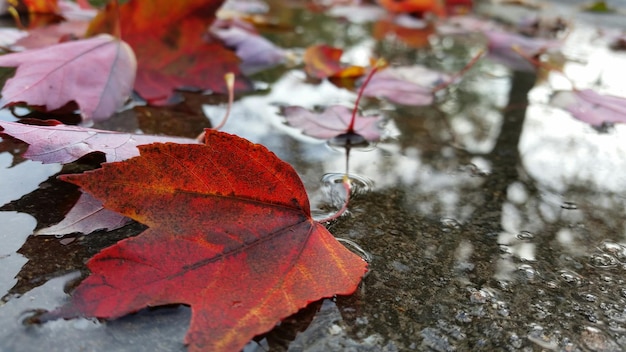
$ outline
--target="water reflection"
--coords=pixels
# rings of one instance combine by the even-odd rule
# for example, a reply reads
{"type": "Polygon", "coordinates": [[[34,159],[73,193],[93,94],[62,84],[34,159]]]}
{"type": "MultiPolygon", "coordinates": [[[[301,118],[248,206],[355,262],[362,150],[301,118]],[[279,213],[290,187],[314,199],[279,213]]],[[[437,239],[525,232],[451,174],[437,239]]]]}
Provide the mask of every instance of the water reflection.
{"type": "Polygon", "coordinates": [[[0,231],[0,297],[5,296],[18,280],[14,278],[27,260],[17,252],[29,235],[31,235],[36,225],[36,219],[27,214],[15,212],[0,212],[0,221],[2,228],[0,231]]]}
{"type": "Polygon", "coordinates": [[[42,163],[26,160],[16,165],[12,165],[14,156],[8,152],[0,152],[0,171],[3,175],[0,179],[0,189],[3,189],[0,193],[0,205],[3,205],[33,191],[38,188],[40,184],[51,176],[61,171],[61,164],[40,164],[42,163]]]}
{"type": "MultiPolygon", "coordinates": [[[[337,236],[350,238],[371,255],[371,271],[357,295],[325,304],[306,335],[300,335],[292,345],[294,351],[308,347],[348,346],[397,349],[530,349],[537,348],[570,350],[580,348],[617,350],[626,346],[626,297],[624,273],[626,261],[626,175],[626,150],[622,142],[626,129],[620,125],[603,134],[577,121],[562,111],[545,106],[551,87],[539,86],[530,92],[531,103],[527,108],[527,92],[536,78],[484,62],[435,106],[423,108],[392,107],[382,102],[365,103],[367,108],[382,107],[389,113],[390,127],[395,131],[372,150],[351,152],[350,172],[368,181],[367,192],[355,194],[348,215],[330,226],[337,236]]],[[[315,84],[307,83],[302,72],[295,70],[281,75],[267,94],[246,97],[237,102],[225,130],[262,143],[295,167],[307,187],[314,211],[319,210],[335,196],[321,177],[325,174],[342,175],[345,168],[344,153],[303,135],[282,123],[277,104],[308,106],[353,103],[356,94],[326,82],[315,84]]],[[[108,333],[124,343],[111,342],[113,347],[134,343],[127,331],[145,331],[139,341],[156,341],[169,349],[179,349],[189,315],[187,307],[162,313],[145,312],[102,326],[79,320],[83,340],[77,349],[104,341],[108,333]],[[154,324],[155,315],[164,319],[154,324]]],[[[598,77],[612,85],[620,83],[617,72],[609,73],[604,51],[590,57],[593,70],[566,67],[566,72],[582,84],[594,84],[598,77]],[[588,76],[576,79],[577,71],[588,76]]],[[[21,331],[4,341],[45,345],[75,331],[74,323],[56,322],[36,331],[34,339],[21,331]]],[[[41,289],[52,294],[48,305],[37,288],[29,292],[37,304],[27,305],[17,298],[2,308],[5,316],[13,316],[15,307],[43,308],[58,304],[63,295],[57,282],[41,289]]],[[[222,116],[223,108],[205,108],[209,116],[222,116]]],[[[352,50],[359,55],[370,51],[370,42],[352,50]]],[[[573,39],[566,55],[581,54],[573,39]]],[[[551,76],[553,87],[567,83],[551,76]]],[[[3,176],[16,168],[5,168],[3,176]]]]}

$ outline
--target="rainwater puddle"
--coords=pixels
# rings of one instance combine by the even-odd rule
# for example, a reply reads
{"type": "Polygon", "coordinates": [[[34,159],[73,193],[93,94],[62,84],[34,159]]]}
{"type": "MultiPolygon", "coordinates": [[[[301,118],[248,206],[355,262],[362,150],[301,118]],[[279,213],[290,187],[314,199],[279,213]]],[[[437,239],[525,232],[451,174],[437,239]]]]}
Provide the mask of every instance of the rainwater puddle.
{"type": "MultiPolygon", "coordinates": [[[[430,107],[410,107],[364,98],[362,109],[385,113],[383,140],[367,148],[350,150],[349,173],[353,188],[348,213],[328,225],[331,232],[369,262],[370,271],[355,294],[316,302],[247,346],[245,351],[322,351],[335,350],[380,351],[568,350],[615,351],[626,349],[626,166],[625,128],[619,124],[602,133],[547,104],[553,88],[563,89],[567,82],[553,74],[540,82],[533,73],[514,71],[491,61],[481,61],[430,107]]],[[[20,323],[26,310],[55,308],[68,299],[63,286],[77,278],[85,260],[101,248],[144,230],[134,223],[112,233],[107,241],[104,232],[62,240],[51,236],[29,236],[36,227],[52,225],[45,214],[59,207],[53,201],[68,196],[59,189],[60,181],[51,179],[62,167],[20,160],[15,145],[4,139],[0,143],[0,280],[5,302],[0,303],[0,351],[54,351],[185,351],[182,342],[190,317],[190,308],[182,306],[148,309],[107,323],[92,320],[58,321],[27,327],[20,323]]],[[[296,169],[308,192],[315,218],[323,218],[335,213],[346,197],[342,182],[346,169],[345,150],[307,136],[285,124],[278,107],[294,104],[309,108],[334,104],[353,105],[357,94],[328,82],[312,83],[298,67],[271,70],[254,77],[269,89],[237,99],[224,130],[263,144],[296,169]]],[[[384,56],[395,65],[421,63],[451,72],[461,69],[481,43],[463,37],[430,38],[431,47],[412,48],[395,33],[372,39],[378,24],[334,18],[325,14],[278,5],[277,16],[288,19],[296,30],[265,34],[281,46],[299,48],[320,42],[341,47],[360,60],[374,54],[384,56]]],[[[608,51],[601,40],[577,40],[594,36],[598,28],[581,21],[572,30],[563,55],[576,58],[563,69],[580,88],[601,84],[603,91],[626,96],[622,72],[626,59],[623,54],[608,51]]],[[[108,128],[168,134],[177,127],[154,131],[156,123],[131,114],[113,117],[108,128]]],[[[192,122],[194,132],[221,118],[225,106],[204,104],[201,119],[192,122]]],[[[481,11],[502,17],[530,15],[527,9],[484,6],[481,11]]],[[[13,120],[4,110],[0,119],[13,120]]],[[[370,12],[353,14],[361,19],[370,12]]]]}

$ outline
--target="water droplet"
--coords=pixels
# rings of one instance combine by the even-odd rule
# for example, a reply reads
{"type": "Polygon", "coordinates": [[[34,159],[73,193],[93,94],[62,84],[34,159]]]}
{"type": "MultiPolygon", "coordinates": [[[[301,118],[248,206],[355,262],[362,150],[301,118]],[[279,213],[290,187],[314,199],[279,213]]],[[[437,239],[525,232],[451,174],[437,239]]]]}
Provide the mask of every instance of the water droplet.
{"type": "Polygon", "coordinates": [[[594,295],[590,293],[584,293],[579,296],[584,300],[590,302],[595,302],[597,299],[598,298],[594,295]]]}
{"type": "Polygon", "coordinates": [[[606,253],[597,253],[590,256],[590,264],[595,267],[600,268],[609,268],[614,267],[619,263],[617,259],[611,255],[606,253]]]}
{"type": "MultiPolygon", "coordinates": [[[[351,173],[347,175],[350,180],[351,186],[351,194],[363,194],[368,192],[372,190],[375,183],[370,179],[366,177],[351,173]]],[[[321,180],[322,186],[331,186],[343,183],[343,178],[345,174],[341,173],[327,173],[322,176],[321,180]]]]}
{"type": "Polygon", "coordinates": [[[545,286],[551,289],[554,289],[559,287],[558,282],[556,281],[548,281],[545,284],[547,285],[545,286]]]}
{"type": "Polygon", "coordinates": [[[560,271],[559,272],[559,277],[565,282],[579,286],[582,284],[583,280],[582,276],[581,276],[573,271],[569,270],[562,270],[560,271]]]}
{"type": "Polygon", "coordinates": [[[574,210],[578,209],[578,206],[573,202],[566,201],[561,204],[561,208],[568,210],[574,210]]]}
{"type": "Polygon", "coordinates": [[[450,231],[460,229],[461,225],[456,219],[443,217],[439,219],[441,224],[444,228],[444,232],[448,232],[450,231]]]}
{"type": "Polygon", "coordinates": [[[530,265],[526,264],[523,264],[518,267],[518,271],[522,274],[525,279],[529,280],[533,280],[538,276],[539,276],[538,272],[530,265]]]}
{"type": "Polygon", "coordinates": [[[239,308],[243,307],[243,303],[240,301],[233,301],[232,304],[232,308],[239,308]]]}
{"type": "Polygon", "coordinates": [[[462,165],[459,167],[459,171],[468,173],[473,177],[482,177],[487,176],[490,174],[489,173],[482,170],[476,165],[473,163],[471,163],[466,165],[462,165]]]}
{"type": "Polygon", "coordinates": [[[521,240],[526,241],[530,240],[534,238],[534,234],[528,231],[522,231],[516,235],[517,239],[521,240]]]}
{"type": "Polygon", "coordinates": [[[483,304],[490,300],[494,297],[493,293],[484,289],[476,290],[471,288],[470,293],[470,302],[473,303],[483,304]]]}
{"type": "Polygon", "coordinates": [[[581,340],[587,348],[593,351],[614,351],[621,350],[617,344],[605,333],[601,330],[595,327],[587,326],[582,330],[580,334],[581,340]]]}
{"type": "Polygon", "coordinates": [[[626,262],[626,247],[620,244],[614,242],[608,241],[604,241],[599,247],[599,249],[615,257],[618,261],[622,262],[626,262]]]}
{"type": "Polygon", "coordinates": [[[512,347],[519,349],[523,346],[523,341],[517,334],[513,333],[512,333],[509,338],[509,341],[512,347]]]}
{"type": "Polygon", "coordinates": [[[455,317],[457,321],[464,323],[468,323],[472,322],[472,317],[467,313],[463,311],[461,311],[457,313],[456,317],[455,317]]]}
{"type": "Polygon", "coordinates": [[[63,245],[68,245],[75,241],[76,239],[76,237],[67,237],[69,238],[64,238],[59,241],[60,244],[63,245]]]}
{"type": "Polygon", "coordinates": [[[536,344],[542,348],[549,350],[558,350],[558,341],[553,337],[549,336],[541,329],[535,329],[527,335],[528,340],[536,344]]]}

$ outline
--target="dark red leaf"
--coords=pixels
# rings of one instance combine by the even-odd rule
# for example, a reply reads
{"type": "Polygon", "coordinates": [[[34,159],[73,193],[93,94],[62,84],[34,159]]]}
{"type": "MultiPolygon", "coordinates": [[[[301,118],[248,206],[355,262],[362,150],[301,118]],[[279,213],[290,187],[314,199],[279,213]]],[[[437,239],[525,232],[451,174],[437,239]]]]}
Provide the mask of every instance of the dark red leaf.
{"type": "MultiPolygon", "coordinates": [[[[184,1],[152,0],[130,0],[119,7],[119,11],[113,6],[108,6],[106,10],[95,18],[90,28],[90,33],[115,32],[115,24],[118,20],[121,25],[122,37],[135,51],[138,63],[135,90],[150,103],[159,105],[168,103],[173,94],[173,89],[190,87],[224,93],[226,89],[223,78],[227,71],[239,75],[239,60],[235,54],[216,39],[212,39],[208,33],[208,28],[214,20],[216,11],[224,0],[188,0],[184,1]]],[[[235,84],[235,91],[243,91],[251,89],[251,84],[244,78],[239,76],[235,84]]]]}

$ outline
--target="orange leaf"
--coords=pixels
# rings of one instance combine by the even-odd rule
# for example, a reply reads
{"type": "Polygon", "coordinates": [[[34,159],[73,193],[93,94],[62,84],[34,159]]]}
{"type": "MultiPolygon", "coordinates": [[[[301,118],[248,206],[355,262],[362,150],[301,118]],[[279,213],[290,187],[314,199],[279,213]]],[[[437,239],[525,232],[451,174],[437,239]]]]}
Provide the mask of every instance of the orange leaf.
{"type": "Polygon", "coordinates": [[[376,39],[381,40],[388,36],[392,35],[412,48],[422,48],[426,47],[430,44],[429,37],[436,31],[433,25],[427,25],[422,28],[415,28],[402,26],[389,19],[381,19],[375,23],[372,32],[372,36],[376,39]]]}
{"type": "Polygon", "coordinates": [[[430,12],[440,16],[446,16],[445,7],[442,0],[378,0],[380,5],[392,13],[421,13],[430,12]]]}
{"type": "Polygon", "coordinates": [[[18,12],[23,12],[22,9],[25,9],[25,12],[29,13],[48,14],[58,14],[60,13],[57,0],[8,0],[10,5],[18,10],[18,12]]]}
{"type": "Polygon", "coordinates": [[[358,66],[346,66],[340,63],[340,59],[343,53],[343,50],[326,45],[314,45],[307,48],[304,54],[303,60],[305,64],[305,70],[308,75],[315,78],[322,79],[332,77],[361,77],[365,72],[365,68],[358,66]]]}
{"type": "Polygon", "coordinates": [[[116,318],[145,307],[176,303],[189,304],[192,310],[191,324],[185,339],[191,351],[239,351],[253,336],[272,329],[279,321],[315,300],[337,294],[350,294],[355,290],[366,269],[366,263],[344,247],[320,224],[312,220],[305,190],[296,172],[264,147],[226,133],[206,129],[206,145],[153,144],[139,147],[141,155],[123,162],[104,164],[102,169],[79,175],[69,175],[62,178],[76,184],[104,201],[104,205],[150,227],[138,236],[124,240],[94,256],[87,264],[92,273],[73,293],[71,302],[57,311],[45,314],[42,319],[83,315],[102,318],[116,318]]]}
{"type": "MultiPolygon", "coordinates": [[[[226,93],[223,81],[224,74],[228,72],[239,74],[239,60],[233,52],[223,46],[221,42],[210,37],[207,30],[215,18],[215,13],[224,0],[192,0],[180,1],[158,0],[131,0],[119,7],[119,11],[113,6],[109,6],[94,19],[87,34],[104,32],[115,33],[118,20],[121,27],[121,36],[135,51],[138,62],[138,68],[135,89],[143,98],[156,105],[167,103],[172,96],[172,89],[190,87],[226,93]]],[[[236,80],[235,91],[244,91],[251,88],[250,83],[242,76],[236,80]]]]}

